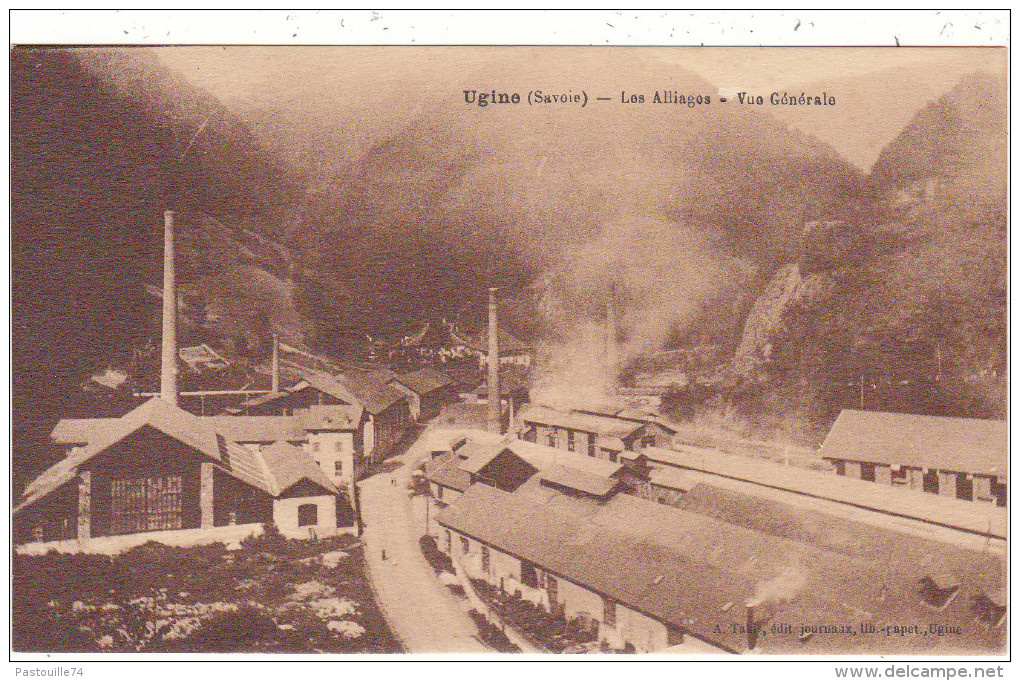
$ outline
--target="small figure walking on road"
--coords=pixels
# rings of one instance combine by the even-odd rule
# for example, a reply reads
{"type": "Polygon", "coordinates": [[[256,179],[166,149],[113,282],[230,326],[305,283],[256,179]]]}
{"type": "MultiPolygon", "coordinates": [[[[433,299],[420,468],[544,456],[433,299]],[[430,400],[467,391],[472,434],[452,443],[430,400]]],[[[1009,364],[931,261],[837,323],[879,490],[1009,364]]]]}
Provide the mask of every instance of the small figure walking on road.
{"type": "Polygon", "coordinates": [[[386,551],[387,550],[383,549],[381,551],[381,557],[382,561],[386,561],[387,560],[386,551]]]}

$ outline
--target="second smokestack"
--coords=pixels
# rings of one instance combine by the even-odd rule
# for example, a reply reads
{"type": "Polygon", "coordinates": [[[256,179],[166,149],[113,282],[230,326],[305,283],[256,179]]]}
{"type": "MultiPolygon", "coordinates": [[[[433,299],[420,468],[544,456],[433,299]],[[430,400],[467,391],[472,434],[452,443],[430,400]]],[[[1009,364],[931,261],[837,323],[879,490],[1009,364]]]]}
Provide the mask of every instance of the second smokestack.
{"type": "Polygon", "coordinates": [[[165,211],[164,216],[164,261],[163,286],[161,374],[160,389],[161,398],[173,406],[177,406],[177,338],[176,334],[177,318],[177,295],[175,271],[174,232],[174,211],[165,211]]]}
{"type": "Polygon", "coordinates": [[[280,385],[279,383],[280,375],[279,352],[279,340],[277,335],[274,331],[272,338],[272,354],[271,377],[271,391],[274,395],[279,392],[280,385]]]}
{"type": "Polygon", "coordinates": [[[498,321],[495,288],[489,288],[488,309],[488,369],[487,390],[488,394],[487,425],[489,431],[502,434],[501,399],[499,380],[498,321]]]}

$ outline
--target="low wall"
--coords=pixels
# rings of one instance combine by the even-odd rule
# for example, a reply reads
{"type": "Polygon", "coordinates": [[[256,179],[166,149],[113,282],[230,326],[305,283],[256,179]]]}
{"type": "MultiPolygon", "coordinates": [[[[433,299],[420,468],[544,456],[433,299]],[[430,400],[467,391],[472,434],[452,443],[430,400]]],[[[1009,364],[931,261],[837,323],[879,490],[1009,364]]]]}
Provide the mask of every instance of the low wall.
{"type": "Polygon", "coordinates": [[[168,546],[191,547],[221,542],[227,544],[262,534],[264,526],[260,523],[247,524],[200,529],[168,530],[102,537],[96,537],[86,540],[73,539],[44,542],[31,542],[15,546],[15,552],[22,555],[43,555],[51,551],[72,554],[83,553],[87,554],[116,555],[151,541],[157,542],[168,546]]]}

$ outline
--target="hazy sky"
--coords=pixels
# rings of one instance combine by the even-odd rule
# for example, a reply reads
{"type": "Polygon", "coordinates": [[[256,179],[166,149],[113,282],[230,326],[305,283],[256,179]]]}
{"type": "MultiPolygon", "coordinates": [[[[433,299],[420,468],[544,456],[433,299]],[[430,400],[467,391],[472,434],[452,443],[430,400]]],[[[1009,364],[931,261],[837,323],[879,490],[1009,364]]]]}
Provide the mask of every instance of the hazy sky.
{"type": "Polygon", "coordinates": [[[407,120],[423,103],[457,87],[466,75],[483,72],[487,64],[508,64],[525,57],[598,69],[600,59],[610,51],[625,51],[636,60],[673,64],[701,75],[726,95],[741,91],[768,93],[776,89],[825,88],[840,99],[840,106],[809,110],[765,107],[768,112],[830,144],[864,170],[919,109],[948,91],[963,75],[980,69],[1005,74],[1006,50],[988,48],[803,48],[749,47],[683,48],[383,47],[280,47],[179,47],[155,48],[160,59],[225,102],[251,107],[298,107],[321,116],[322,109],[332,107],[351,137],[370,143],[407,120]]]}

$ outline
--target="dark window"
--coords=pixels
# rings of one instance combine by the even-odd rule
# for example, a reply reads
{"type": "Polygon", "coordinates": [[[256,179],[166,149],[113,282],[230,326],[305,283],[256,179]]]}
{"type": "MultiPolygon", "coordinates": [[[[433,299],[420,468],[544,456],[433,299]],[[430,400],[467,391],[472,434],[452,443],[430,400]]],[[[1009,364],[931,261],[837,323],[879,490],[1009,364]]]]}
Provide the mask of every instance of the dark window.
{"type": "Polygon", "coordinates": [[[615,600],[609,598],[603,597],[603,618],[602,620],[604,624],[610,627],[615,627],[616,623],[616,608],[617,604],[615,600]]]}
{"type": "Polygon", "coordinates": [[[182,528],[182,487],[181,476],[168,476],[164,477],[111,480],[111,534],[125,534],[139,532],[182,528]]]}
{"type": "Polygon", "coordinates": [[[452,535],[450,531],[446,529],[445,534],[445,543],[446,553],[448,554],[452,553],[452,535]]]}
{"type": "Polygon", "coordinates": [[[922,481],[923,487],[923,491],[928,493],[937,494],[939,493],[939,480],[937,471],[931,470],[923,475],[922,481]]]}
{"type": "Polygon", "coordinates": [[[571,430],[567,430],[567,449],[572,452],[575,451],[575,431],[571,430]]]}
{"type": "Polygon", "coordinates": [[[963,474],[956,474],[956,497],[962,500],[973,501],[974,496],[973,491],[973,480],[967,478],[967,476],[963,474]]]}
{"type": "Polygon", "coordinates": [[[341,476],[343,471],[343,466],[342,461],[335,461],[334,466],[335,476],[341,476]]]}
{"type": "Polygon", "coordinates": [[[534,565],[529,563],[526,561],[521,561],[521,583],[529,587],[533,588],[537,588],[537,573],[534,565]]]}
{"type": "Polygon", "coordinates": [[[547,435],[547,446],[552,447],[557,447],[557,441],[556,436],[554,431],[550,431],[547,435]]]}
{"type": "Polygon", "coordinates": [[[876,480],[876,467],[874,463],[861,463],[860,466],[861,472],[860,476],[861,480],[873,482],[876,480]]]}
{"type": "Polygon", "coordinates": [[[593,436],[589,434],[588,437],[588,457],[595,457],[596,451],[595,440],[593,436]]]}
{"type": "Polygon", "coordinates": [[[839,460],[834,462],[835,470],[836,474],[840,476],[846,476],[846,470],[845,461],[839,460]]]}
{"type": "Polygon", "coordinates": [[[318,506],[315,504],[303,504],[298,507],[298,526],[306,526],[317,525],[318,506]]]}
{"type": "Polygon", "coordinates": [[[461,540],[462,552],[464,554],[468,554],[470,550],[470,541],[465,537],[461,537],[460,540],[461,540]]]}
{"type": "Polygon", "coordinates": [[[891,469],[891,482],[895,485],[905,485],[909,483],[907,469],[903,466],[898,469],[891,469]]]}
{"type": "Polygon", "coordinates": [[[563,615],[563,609],[562,605],[559,601],[558,594],[558,580],[552,575],[546,574],[545,580],[546,584],[546,588],[549,600],[551,614],[559,616],[563,615]]]}
{"type": "Polygon", "coordinates": [[[490,552],[488,547],[483,545],[481,548],[481,556],[482,570],[487,573],[491,572],[490,571],[490,552]]]}
{"type": "Polygon", "coordinates": [[[655,446],[655,436],[646,436],[641,439],[641,447],[651,447],[655,446]]]}
{"type": "Polygon", "coordinates": [[[605,459],[606,458],[612,462],[617,462],[618,458],[619,452],[613,450],[605,449],[601,449],[605,459]]]}

